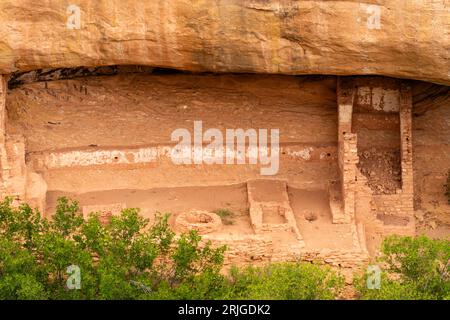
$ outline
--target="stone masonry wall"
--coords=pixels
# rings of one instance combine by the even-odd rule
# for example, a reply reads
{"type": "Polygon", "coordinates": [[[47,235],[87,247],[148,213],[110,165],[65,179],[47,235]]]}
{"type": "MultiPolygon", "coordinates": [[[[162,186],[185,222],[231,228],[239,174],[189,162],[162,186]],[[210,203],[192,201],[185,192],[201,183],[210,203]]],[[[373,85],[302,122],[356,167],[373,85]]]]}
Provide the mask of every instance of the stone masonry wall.
{"type": "Polygon", "coordinates": [[[409,197],[409,202],[405,208],[405,213],[412,215],[413,207],[413,168],[412,145],[412,97],[410,88],[402,85],[400,92],[400,125],[401,147],[401,158],[402,180],[402,193],[405,200],[409,197]]]}
{"type": "MultiPolygon", "coordinates": [[[[412,138],[412,104],[411,89],[406,85],[396,82],[390,83],[389,92],[396,88],[398,100],[393,98],[389,110],[398,110],[400,121],[399,129],[400,133],[401,170],[402,186],[395,194],[374,194],[367,184],[367,178],[361,174],[356,166],[358,162],[357,147],[357,134],[352,132],[351,122],[353,109],[349,105],[355,101],[349,98],[367,79],[356,79],[354,83],[349,79],[344,79],[339,81],[338,90],[339,124],[339,144],[338,151],[339,167],[341,172],[342,194],[342,199],[345,215],[351,215],[357,209],[358,220],[383,233],[414,234],[413,201],[414,196],[413,191],[412,138]]],[[[383,90],[382,84],[372,83],[378,89],[383,90]]]]}
{"type": "Polygon", "coordinates": [[[338,142],[339,164],[341,183],[341,192],[343,209],[342,216],[333,216],[333,223],[347,223],[351,221],[355,213],[355,189],[356,163],[358,163],[357,148],[357,136],[352,133],[352,120],[353,106],[355,95],[355,91],[350,82],[339,79],[337,89],[338,115],[338,142]]]}

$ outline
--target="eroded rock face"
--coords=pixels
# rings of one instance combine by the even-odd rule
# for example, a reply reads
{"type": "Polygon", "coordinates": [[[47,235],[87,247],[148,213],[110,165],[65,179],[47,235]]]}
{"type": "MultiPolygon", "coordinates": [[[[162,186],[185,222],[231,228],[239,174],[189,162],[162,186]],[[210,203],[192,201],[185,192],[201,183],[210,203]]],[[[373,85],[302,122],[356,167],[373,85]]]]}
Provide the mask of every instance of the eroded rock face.
{"type": "Polygon", "coordinates": [[[136,64],[199,71],[271,73],[294,74],[334,74],[341,75],[374,74],[417,79],[450,85],[450,6],[447,0],[381,0],[368,3],[353,1],[225,0],[220,1],[190,0],[151,1],[129,0],[77,0],[71,5],[65,1],[48,1],[38,4],[30,0],[2,0],[0,6],[0,73],[6,73],[51,67],[95,66],[117,64],[136,64]]]}

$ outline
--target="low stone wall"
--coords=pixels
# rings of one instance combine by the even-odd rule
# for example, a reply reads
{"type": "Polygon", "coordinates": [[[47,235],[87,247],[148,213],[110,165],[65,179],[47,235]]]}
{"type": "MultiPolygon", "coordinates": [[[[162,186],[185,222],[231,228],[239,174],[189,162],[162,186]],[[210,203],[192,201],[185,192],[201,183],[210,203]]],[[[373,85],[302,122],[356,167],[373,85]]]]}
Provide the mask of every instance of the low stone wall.
{"type": "Polygon", "coordinates": [[[203,242],[210,240],[214,246],[226,245],[227,247],[225,258],[225,265],[256,262],[269,262],[273,255],[273,242],[269,238],[257,235],[242,236],[236,235],[222,235],[220,236],[207,234],[202,237],[203,242]]]}
{"type": "Polygon", "coordinates": [[[191,210],[193,211],[180,213],[175,220],[175,229],[180,232],[187,232],[190,230],[195,230],[201,235],[212,232],[220,230],[222,226],[222,221],[220,217],[216,214],[212,212],[197,210],[191,210]]]}
{"type": "Polygon", "coordinates": [[[367,253],[362,251],[352,251],[338,250],[322,249],[320,250],[304,252],[302,255],[302,260],[313,262],[319,262],[331,265],[331,266],[347,268],[357,268],[363,266],[369,262],[369,257],[367,253]]]}
{"type": "Polygon", "coordinates": [[[411,213],[413,210],[412,196],[408,194],[399,193],[397,194],[393,194],[373,195],[372,197],[375,205],[377,209],[378,213],[383,213],[383,214],[403,216],[412,217],[411,213]]]}
{"type": "Polygon", "coordinates": [[[202,239],[204,241],[210,240],[214,246],[226,245],[227,249],[225,255],[225,265],[252,263],[262,263],[288,261],[290,262],[307,261],[328,264],[335,267],[352,268],[359,268],[370,261],[367,251],[355,249],[351,250],[334,250],[325,248],[318,250],[304,249],[300,243],[284,243],[282,244],[276,243],[269,237],[257,235],[237,236],[239,235],[204,235],[202,239]]]}

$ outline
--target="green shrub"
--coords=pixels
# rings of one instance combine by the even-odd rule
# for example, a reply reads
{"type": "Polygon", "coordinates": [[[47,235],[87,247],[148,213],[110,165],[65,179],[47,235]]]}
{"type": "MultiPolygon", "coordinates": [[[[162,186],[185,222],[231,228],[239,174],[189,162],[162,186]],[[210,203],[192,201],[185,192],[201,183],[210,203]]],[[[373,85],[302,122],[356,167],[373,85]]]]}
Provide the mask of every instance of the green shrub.
{"type": "MultiPolygon", "coordinates": [[[[176,236],[169,226],[167,213],[158,215],[154,224],[149,225],[148,220],[140,216],[138,209],[125,209],[119,216],[113,216],[107,226],[101,223],[97,214],[92,214],[84,220],[79,211],[77,202],[60,198],[54,218],[50,220],[41,218],[40,213],[26,205],[14,209],[9,198],[0,203],[0,299],[335,299],[344,287],[343,278],[327,267],[303,263],[278,263],[260,267],[232,268],[228,275],[222,274],[225,247],[213,248],[211,243],[202,241],[199,235],[193,231],[176,236]],[[81,289],[71,289],[67,287],[68,274],[66,269],[72,265],[79,266],[81,273],[81,289]]],[[[432,240],[427,238],[389,237],[383,244],[382,262],[386,264],[380,290],[369,290],[364,286],[359,286],[362,299],[450,299],[449,274],[450,245],[448,240],[432,240]]]]}
{"type": "MultiPolygon", "coordinates": [[[[11,207],[11,200],[7,199],[0,204],[0,299],[145,299],[159,296],[158,289],[166,286],[171,294],[207,275],[212,279],[219,276],[219,271],[222,266],[225,247],[212,248],[210,243],[200,245],[200,238],[195,231],[183,234],[178,239],[168,226],[168,215],[158,215],[155,224],[147,228],[149,221],[140,216],[137,209],[126,209],[118,216],[114,216],[108,225],[102,225],[97,214],[92,214],[85,221],[79,212],[77,202],[62,198],[58,202],[57,210],[52,220],[42,219],[39,213],[26,205],[16,208],[11,207]],[[79,266],[81,273],[81,289],[68,290],[66,284],[68,278],[67,267],[71,265],[79,266]]],[[[210,291],[196,297],[207,298],[210,291]]]]}
{"type": "Polygon", "coordinates": [[[390,236],[383,241],[382,248],[382,255],[380,259],[380,263],[385,266],[381,276],[381,284],[380,289],[367,289],[365,285],[365,277],[359,284],[359,289],[363,299],[450,299],[450,240],[435,240],[422,236],[414,238],[410,237],[390,236]]]}
{"type": "Polygon", "coordinates": [[[306,263],[284,263],[270,264],[263,267],[248,267],[243,269],[233,268],[231,271],[231,287],[228,293],[230,298],[247,299],[260,299],[265,300],[269,299],[290,300],[314,300],[335,299],[342,289],[344,284],[343,277],[338,275],[328,267],[315,265],[306,263]]]}

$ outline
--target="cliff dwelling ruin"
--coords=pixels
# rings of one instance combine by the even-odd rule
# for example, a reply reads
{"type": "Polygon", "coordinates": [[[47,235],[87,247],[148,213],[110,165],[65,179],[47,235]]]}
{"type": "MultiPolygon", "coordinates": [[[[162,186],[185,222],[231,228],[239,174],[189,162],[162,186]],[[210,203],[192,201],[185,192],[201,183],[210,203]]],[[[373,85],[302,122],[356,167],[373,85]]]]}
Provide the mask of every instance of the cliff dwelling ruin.
{"type": "Polygon", "coordinates": [[[67,196],[78,200],[84,214],[101,211],[105,219],[127,207],[138,207],[146,218],[153,219],[156,212],[171,212],[171,225],[179,231],[195,228],[212,243],[228,245],[227,263],[316,260],[345,268],[360,266],[376,254],[381,238],[389,234],[413,235],[423,233],[436,237],[449,236],[450,207],[443,193],[450,162],[450,97],[448,87],[425,82],[376,76],[308,76],[190,73],[167,69],[123,65],[109,67],[36,70],[1,76],[0,97],[0,192],[2,197],[13,196],[16,204],[25,201],[36,207],[48,218],[54,213],[57,197],[67,196]],[[169,154],[175,143],[171,139],[171,132],[178,128],[192,129],[195,120],[201,120],[204,128],[216,128],[224,133],[226,129],[275,128],[279,130],[279,167],[276,175],[260,176],[261,163],[227,164],[173,164],[169,154]]]}

